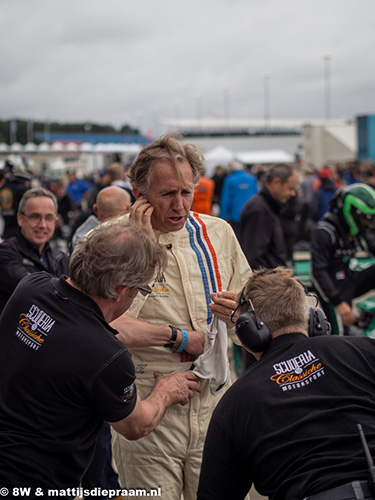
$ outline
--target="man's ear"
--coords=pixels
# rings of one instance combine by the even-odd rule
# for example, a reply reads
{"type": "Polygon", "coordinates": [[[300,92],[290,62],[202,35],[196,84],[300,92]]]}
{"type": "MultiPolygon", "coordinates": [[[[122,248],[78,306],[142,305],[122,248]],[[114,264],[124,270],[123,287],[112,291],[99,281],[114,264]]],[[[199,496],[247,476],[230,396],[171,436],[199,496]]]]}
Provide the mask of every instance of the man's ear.
{"type": "Polygon", "coordinates": [[[97,205],[95,202],[93,205],[93,211],[95,215],[96,217],[98,213],[97,207],[97,205]]]}
{"type": "Polygon", "coordinates": [[[130,287],[126,285],[119,285],[116,287],[116,291],[118,295],[118,301],[122,296],[126,295],[125,294],[134,296],[137,295],[138,291],[136,288],[130,287]]]}
{"type": "Polygon", "coordinates": [[[273,194],[277,192],[280,187],[281,183],[281,179],[277,177],[276,177],[272,179],[272,180],[267,186],[268,189],[271,194],[273,194]]]}
{"type": "Polygon", "coordinates": [[[22,215],[21,213],[17,213],[17,218],[18,226],[21,227],[22,227],[22,215]]]}
{"type": "Polygon", "coordinates": [[[144,194],[140,192],[139,188],[136,185],[132,190],[132,192],[136,200],[142,197],[143,195],[144,197],[144,194]]]}
{"type": "Polygon", "coordinates": [[[118,295],[118,299],[120,299],[125,293],[125,292],[130,288],[124,285],[119,285],[116,287],[116,291],[118,295]]]}

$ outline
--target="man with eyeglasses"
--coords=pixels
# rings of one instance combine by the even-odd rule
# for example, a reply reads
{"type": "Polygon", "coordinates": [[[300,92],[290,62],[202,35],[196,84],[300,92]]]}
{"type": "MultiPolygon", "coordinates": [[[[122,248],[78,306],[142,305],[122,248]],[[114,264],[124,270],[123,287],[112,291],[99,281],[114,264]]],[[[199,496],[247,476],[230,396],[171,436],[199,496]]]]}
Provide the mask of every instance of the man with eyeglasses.
{"type": "Polygon", "coordinates": [[[38,187],[27,190],[21,199],[18,209],[17,217],[19,228],[18,233],[0,244],[0,313],[3,310],[9,298],[22,278],[32,273],[46,271],[57,277],[68,273],[69,265],[69,256],[59,249],[52,248],[49,242],[54,233],[57,210],[57,201],[54,194],[46,189],[38,187]]]}
{"type": "MultiPolygon", "coordinates": [[[[102,488],[79,488],[80,481],[92,458],[99,431],[104,420],[130,440],[142,438],[154,430],[168,407],[175,405],[186,405],[196,391],[200,391],[199,379],[191,372],[181,372],[165,376],[155,371],[148,396],[141,398],[135,385],[135,369],[129,351],[118,339],[118,332],[109,324],[129,308],[138,292],[149,293],[146,283],[165,266],[165,252],[140,229],[130,223],[114,222],[110,225],[102,224],[79,242],[70,259],[69,276],[55,277],[44,272],[33,274],[23,279],[10,299],[0,318],[0,496],[7,498],[26,496],[30,499],[61,497],[110,498],[128,494],[119,488],[105,492],[102,488]]],[[[156,486],[149,496],[159,492],[156,486]]]]}
{"type": "MultiPolygon", "coordinates": [[[[96,198],[96,202],[93,206],[94,215],[92,215],[79,226],[73,235],[71,243],[71,252],[76,247],[79,241],[91,230],[106,221],[112,220],[121,215],[125,214],[129,211],[131,199],[129,193],[123,188],[116,186],[109,186],[100,190],[96,198]]],[[[82,487],[90,489],[96,487],[100,487],[104,490],[109,489],[115,489],[119,488],[118,477],[112,466],[111,431],[108,423],[104,422],[101,430],[98,435],[95,452],[91,463],[81,481],[82,487]]],[[[137,289],[141,294],[146,295],[152,291],[146,284],[144,287],[138,285],[137,289]]],[[[98,499],[105,499],[109,496],[103,495],[98,499]]]]}

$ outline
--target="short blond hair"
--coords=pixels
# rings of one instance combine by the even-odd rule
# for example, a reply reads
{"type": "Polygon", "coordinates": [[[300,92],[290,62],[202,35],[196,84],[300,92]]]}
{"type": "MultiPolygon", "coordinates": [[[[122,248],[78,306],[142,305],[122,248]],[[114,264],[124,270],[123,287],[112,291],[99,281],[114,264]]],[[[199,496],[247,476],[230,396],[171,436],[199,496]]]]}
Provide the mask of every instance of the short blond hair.
{"type": "Polygon", "coordinates": [[[290,269],[280,266],[273,269],[266,269],[262,268],[254,271],[249,278],[243,290],[243,298],[247,300],[239,308],[239,315],[251,309],[249,302],[250,299],[257,314],[264,320],[271,332],[288,327],[290,325],[297,325],[303,330],[307,330],[308,325],[309,309],[305,288],[298,280],[290,269]]]}

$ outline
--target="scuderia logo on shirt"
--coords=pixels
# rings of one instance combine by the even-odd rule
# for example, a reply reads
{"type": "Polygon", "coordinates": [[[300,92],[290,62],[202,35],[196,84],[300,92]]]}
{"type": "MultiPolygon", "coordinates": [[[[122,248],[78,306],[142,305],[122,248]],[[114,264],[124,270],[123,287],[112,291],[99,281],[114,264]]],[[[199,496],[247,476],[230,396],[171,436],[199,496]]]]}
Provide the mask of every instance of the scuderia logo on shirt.
{"type": "Polygon", "coordinates": [[[122,401],[126,401],[128,400],[134,395],[135,385],[133,382],[130,386],[124,388],[123,393],[120,397],[120,398],[122,401]]]}
{"type": "Polygon", "coordinates": [[[295,357],[273,365],[275,372],[270,378],[273,381],[284,391],[302,388],[316,380],[325,374],[323,365],[317,357],[309,350],[308,350],[295,357]]]}
{"type": "Polygon", "coordinates": [[[20,318],[16,332],[17,337],[32,349],[37,350],[42,345],[55,323],[55,320],[53,319],[46,313],[35,305],[32,305],[27,314],[21,313],[20,318]]]}

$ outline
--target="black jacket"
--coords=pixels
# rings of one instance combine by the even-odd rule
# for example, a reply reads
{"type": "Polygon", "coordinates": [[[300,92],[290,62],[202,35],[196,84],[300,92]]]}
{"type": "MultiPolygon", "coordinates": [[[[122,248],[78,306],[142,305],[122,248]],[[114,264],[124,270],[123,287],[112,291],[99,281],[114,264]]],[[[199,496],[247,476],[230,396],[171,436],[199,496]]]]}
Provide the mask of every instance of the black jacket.
{"type": "Polygon", "coordinates": [[[325,298],[335,306],[341,303],[344,299],[344,293],[346,288],[351,287],[351,283],[355,272],[350,267],[350,261],[359,251],[363,250],[373,252],[374,249],[370,241],[366,239],[362,236],[353,238],[349,236],[349,232],[344,223],[339,216],[331,212],[327,212],[321,220],[316,225],[313,230],[311,244],[311,272],[313,281],[325,298]]]}
{"type": "Polygon", "coordinates": [[[64,274],[68,274],[69,268],[69,256],[60,250],[47,247],[46,252],[49,268],[47,269],[40,259],[39,253],[23,236],[20,231],[16,235],[6,240],[0,244],[0,313],[4,308],[6,303],[21,279],[27,275],[36,272],[43,271],[47,271],[51,274],[59,277],[64,274]]]}
{"type": "Polygon", "coordinates": [[[7,239],[15,235],[18,231],[17,212],[20,201],[27,188],[24,183],[20,182],[15,179],[11,179],[4,183],[0,190],[0,209],[4,222],[3,238],[7,239]]]}
{"type": "Polygon", "coordinates": [[[251,267],[255,269],[260,267],[273,268],[286,265],[287,255],[285,241],[282,227],[280,219],[280,212],[282,205],[275,200],[271,195],[265,186],[262,191],[253,196],[245,205],[241,212],[240,223],[240,243],[244,253],[251,267]]]}

